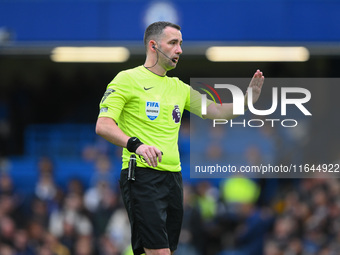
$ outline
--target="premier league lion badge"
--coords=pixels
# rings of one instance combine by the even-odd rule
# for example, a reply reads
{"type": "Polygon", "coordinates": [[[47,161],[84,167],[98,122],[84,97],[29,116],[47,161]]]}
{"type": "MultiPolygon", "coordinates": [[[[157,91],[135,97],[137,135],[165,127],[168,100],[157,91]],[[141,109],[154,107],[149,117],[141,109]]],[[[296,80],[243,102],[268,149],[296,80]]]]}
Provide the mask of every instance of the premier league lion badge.
{"type": "Polygon", "coordinates": [[[173,110],[172,113],[172,117],[175,123],[179,123],[181,119],[181,113],[178,105],[175,105],[173,110]]]}

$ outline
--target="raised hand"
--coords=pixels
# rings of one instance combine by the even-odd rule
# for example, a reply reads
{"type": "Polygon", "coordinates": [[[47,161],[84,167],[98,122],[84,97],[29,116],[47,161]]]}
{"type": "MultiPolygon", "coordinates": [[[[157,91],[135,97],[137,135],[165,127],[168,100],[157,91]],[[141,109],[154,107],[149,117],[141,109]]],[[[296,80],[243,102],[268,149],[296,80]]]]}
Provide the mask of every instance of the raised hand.
{"type": "MultiPolygon", "coordinates": [[[[257,70],[254,75],[249,85],[248,89],[251,88],[252,90],[252,100],[253,104],[257,101],[261,93],[261,90],[264,82],[264,78],[263,73],[259,70],[257,70]]],[[[246,101],[245,101],[247,104],[248,96],[248,91],[246,94],[246,101]]]]}

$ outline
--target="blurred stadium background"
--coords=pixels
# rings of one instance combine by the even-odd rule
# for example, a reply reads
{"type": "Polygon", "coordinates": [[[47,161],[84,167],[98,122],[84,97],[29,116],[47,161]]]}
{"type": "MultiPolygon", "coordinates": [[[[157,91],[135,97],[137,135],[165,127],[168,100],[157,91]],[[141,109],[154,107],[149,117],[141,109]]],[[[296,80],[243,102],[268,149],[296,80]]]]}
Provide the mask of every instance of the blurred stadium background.
{"type": "MultiPolygon", "coordinates": [[[[143,33],[147,25],[158,20],[170,20],[182,26],[184,53],[177,68],[168,73],[190,83],[190,77],[250,77],[258,67],[268,77],[338,77],[340,65],[340,0],[243,0],[151,1],[129,0],[0,0],[0,255],[94,254],[103,255],[129,254],[129,227],[119,194],[120,149],[109,144],[94,134],[99,102],[107,85],[118,72],[144,63],[143,33]],[[294,59],[247,60],[241,55],[232,60],[222,59],[215,61],[208,49],[213,46],[276,46],[281,53],[283,47],[299,47],[303,54],[293,53],[294,59]],[[80,47],[93,47],[95,57],[104,56],[110,59],[95,59],[87,53],[92,60],[79,60],[79,54],[69,52],[80,47]],[[68,47],[65,59],[61,54],[68,47]],[[109,49],[109,53],[100,51],[109,49]]],[[[338,179],[317,178],[311,179],[262,179],[198,180],[189,178],[189,116],[185,113],[179,143],[183,161],[183,173],[185,184],[185,215],[178,255],[331,255],[340,254],[340,187],[338,179]]],[[[318,112],[319,118],[309,122],[297,133],[285,133],[273,128],[263,130],[257,144],[248,144],[247,134],[231,140],[229,147],[244,145],[237,156],[248,162],[256,162],[261,157],[269,158],[275,164],[290,162],[334,163],[340,159],[339,139],[340,121],[338,117],[340,87],[321,84],[313,104],[313,110],[318,112]]],[[[207,153],[215,154],[220,151],[212,143],[207,153]]],[[[271,94],[263,94],[264,101],[271,94]]]]}

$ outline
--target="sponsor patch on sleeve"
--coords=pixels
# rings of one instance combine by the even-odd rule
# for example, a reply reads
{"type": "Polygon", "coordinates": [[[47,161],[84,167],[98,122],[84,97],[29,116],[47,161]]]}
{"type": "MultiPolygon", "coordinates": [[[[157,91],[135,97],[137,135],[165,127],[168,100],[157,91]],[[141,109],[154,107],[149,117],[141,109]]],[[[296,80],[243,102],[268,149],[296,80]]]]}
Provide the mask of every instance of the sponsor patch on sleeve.
{"type": "Polygon", "coordinates": [[[102,104],[108,96],[112,93],[116,91],[113,89],[107,89],[104,94],[101,102],[102,104]]]}
{"type": "Polygon", "coordinates": [[[104,107],[100,109],[100,113],[108,112],[108,107],[104,107]]]}

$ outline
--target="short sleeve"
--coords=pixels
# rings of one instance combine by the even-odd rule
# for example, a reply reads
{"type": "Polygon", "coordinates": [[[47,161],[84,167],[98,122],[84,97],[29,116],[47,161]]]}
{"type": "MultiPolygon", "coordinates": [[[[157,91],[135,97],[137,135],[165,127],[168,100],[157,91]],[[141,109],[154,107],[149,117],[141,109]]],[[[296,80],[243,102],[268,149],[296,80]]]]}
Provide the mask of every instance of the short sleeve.
{"type": "Polygon", "coordinates": [[[125,105],[129,100],[132,94],[131,82],[129,75],[124,72],[120,72],[108,85],[106,90],[100,102],[100,112],[98,117],[109,117],[113,119],[117,122],[123,109],[125,105]]]}
{"type": "MultiPolygon", "coordinates": [[[[202,115],[201,105],[202,103],[202,98],[201,94],[190,86],[190,93],[188,93],[185,109],[196,115],[201,118],[205,118],[202,115]]],[[[212,102],[211,100],[207,100],[207,106],[209,106],[212,102]]]]}

